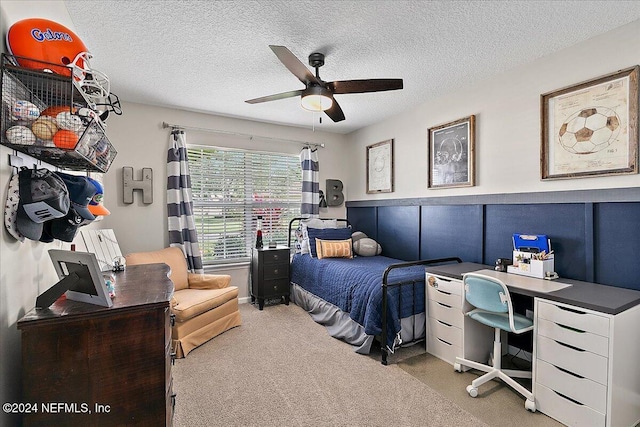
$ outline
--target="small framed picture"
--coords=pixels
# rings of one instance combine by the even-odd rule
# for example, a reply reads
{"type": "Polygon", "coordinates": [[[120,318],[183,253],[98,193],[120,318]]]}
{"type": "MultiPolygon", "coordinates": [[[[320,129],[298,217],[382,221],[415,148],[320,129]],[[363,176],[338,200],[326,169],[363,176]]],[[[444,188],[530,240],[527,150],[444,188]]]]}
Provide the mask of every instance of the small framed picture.
{"type": "Polygon", "coordinates": [[[475,185],[475,115],[467,117],[430,128],[428,132],[429,148],[429,165],[428,188],[446,188],[471,186],[475,185]]]}
{"type": "Polygon", "coordinates": [[[394,179],[393,152],[393,139],[389,139],[366,147],[366,163],[367,177],[366,182],[368,194],[393,192],[394,179]]]}
{"type": "Polygon", "coordinates": [[[541,176],[543,180],[638,173],[638,75],[640,66],[630,68],[541,95],[541,176]]]}

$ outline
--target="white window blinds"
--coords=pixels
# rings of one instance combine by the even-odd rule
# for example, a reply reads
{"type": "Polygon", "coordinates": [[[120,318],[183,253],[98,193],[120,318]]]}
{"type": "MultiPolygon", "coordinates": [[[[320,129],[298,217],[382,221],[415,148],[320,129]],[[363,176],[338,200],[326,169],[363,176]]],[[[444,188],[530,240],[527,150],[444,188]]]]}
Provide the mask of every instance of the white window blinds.
{"type": "Polygon", "coordinates": [[[263,217],[262,225],[264,245],[273,240],[282,245],[286,245],[289,220],[300,215],[301,193],[301,168],[298,156],[205,147],[189,146],[188,153],[195,223],[204,263],[239,261],[249,258],[251,249],[255,244],[256,219],[259,215],[263,217]]]}

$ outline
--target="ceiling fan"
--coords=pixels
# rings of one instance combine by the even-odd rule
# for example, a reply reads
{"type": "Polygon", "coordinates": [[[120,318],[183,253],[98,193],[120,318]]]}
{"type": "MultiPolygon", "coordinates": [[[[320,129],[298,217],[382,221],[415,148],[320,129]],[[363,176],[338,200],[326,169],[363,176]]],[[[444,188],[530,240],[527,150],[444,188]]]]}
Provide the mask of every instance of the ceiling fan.
{"type": "Polygon", "coordinates": [[[324,65],[325,54],[316,51],[308,56],[309,63],[315,70],[315,77],[310,71],[289,49],[283,46],[271,45],[269,46],[286,68],[298,78],[305,85],[305,89],[290,91],[249,100],[245,102],[252,104],[278,100],[297,96],[301,96],[301,103],[304,108],[313,111],[324,111],[335,123],[346,119],[343,112],[333,95],[338,94],[361,93],[403,89],[403,79],[374,79],[352,80],[325,82],[319,77],[319,68],[324,65]]]}

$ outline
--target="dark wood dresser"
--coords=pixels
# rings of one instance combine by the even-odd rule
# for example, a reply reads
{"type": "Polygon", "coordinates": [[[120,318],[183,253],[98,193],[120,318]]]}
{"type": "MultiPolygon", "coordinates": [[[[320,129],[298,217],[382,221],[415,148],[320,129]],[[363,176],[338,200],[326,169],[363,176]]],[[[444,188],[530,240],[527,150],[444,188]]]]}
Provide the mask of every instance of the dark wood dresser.
{"type": "Polygon", "coordinates": [[[48,309],[32,310],[17,323],[22,333],[22,369],[23,403],[34,404],[38,411],[23,415],[24,426],[172,426],[175,395],[172,390],[171,318],[169,305],[175,287],[167,276],[170,270],[167,264],[131,265],[124,271],[116,273],[116,295],[110,308],[68,300],[62,297],[48,309]]]}
{"type": "Polygon", "coordinates": [[[288,247],[279,246],[275,248],[270,248],[252,249],[251,276],[251,298],[252,302],[258,299],[259,309],[262,310],[264,306],[264,299],[283,297],[288,306],[290,295],[289,268],[289,257],[290,251],[288,247]]]}

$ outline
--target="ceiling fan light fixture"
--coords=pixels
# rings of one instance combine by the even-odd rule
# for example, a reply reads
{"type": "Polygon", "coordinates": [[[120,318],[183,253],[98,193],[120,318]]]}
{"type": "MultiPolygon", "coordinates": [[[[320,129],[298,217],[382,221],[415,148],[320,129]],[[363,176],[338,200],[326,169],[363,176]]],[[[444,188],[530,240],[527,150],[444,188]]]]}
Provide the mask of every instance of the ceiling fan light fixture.
{"type": "Polygon", "coordinates": [[[317,112],[325,111],[331,108],[333,104],[333,100],[331,96],[331,92],[322,86],[311,86],[304,90],[301,96],[301,106],[307,110],[317,112]]]}

